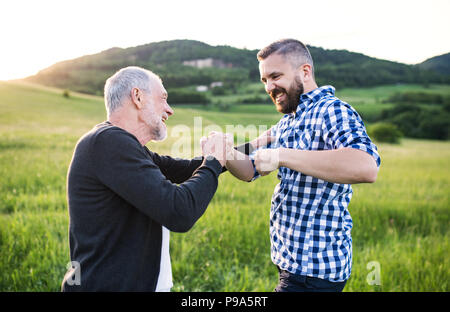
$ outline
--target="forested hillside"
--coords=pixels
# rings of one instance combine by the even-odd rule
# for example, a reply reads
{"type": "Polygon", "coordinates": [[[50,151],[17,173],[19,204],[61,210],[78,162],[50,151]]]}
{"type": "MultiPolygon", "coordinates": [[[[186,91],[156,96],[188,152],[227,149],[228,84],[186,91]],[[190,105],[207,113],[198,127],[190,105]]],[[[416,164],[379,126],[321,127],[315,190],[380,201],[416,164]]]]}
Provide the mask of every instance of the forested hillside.
{"type": "MultiPolygon", "coordinates": [[[[257,50],[240,49],[228,46],[212,46],[198,41],[186,40],[174,40],[153,43],[124,49],[120,48],[112,48],[99,53],[57,63],[26,79],[41,84],[87,93],[101,95],[105,80],[120,68],[131,65],[141,66],[152,70],[163,78],[165,86],[169,88],[177,88],[196,85],[208,85],[216,81],[220,81],[226,86],[235,87],[244,84],[259,81],[258,63],[256,56],[257,50]],[[200,61],[197,67],[188,64],[196,61],[200,61]]],[[[377,59],[344,50],[328,50],[316,47],[309,47],[315,63],[316,80],[320,84],[331,84],[338,88],[347,87],[363,87],[399,83],[417,83],[421,84],[438,83],[450,83],[450,76],[420,67],[377,59]]]]}

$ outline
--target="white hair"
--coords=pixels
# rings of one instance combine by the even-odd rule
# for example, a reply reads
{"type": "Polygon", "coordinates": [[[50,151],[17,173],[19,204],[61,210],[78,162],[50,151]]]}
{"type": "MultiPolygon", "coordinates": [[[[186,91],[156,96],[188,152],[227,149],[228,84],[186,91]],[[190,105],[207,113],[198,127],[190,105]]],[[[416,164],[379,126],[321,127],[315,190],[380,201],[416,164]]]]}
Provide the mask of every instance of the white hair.
{"type": "Polygon", "coordinates": [[[150,92],[150,86],[152,79],[160,79],[156,74],[146,69],[135,66],[130,66],[121,69],[118,71],[105,82],[104,93],[105,104],[108,116],[109,116],[118,108],[122,106],[123,100],[127,98],[131,99],[131,92],[133,88],[136,88],[150,92]]]}

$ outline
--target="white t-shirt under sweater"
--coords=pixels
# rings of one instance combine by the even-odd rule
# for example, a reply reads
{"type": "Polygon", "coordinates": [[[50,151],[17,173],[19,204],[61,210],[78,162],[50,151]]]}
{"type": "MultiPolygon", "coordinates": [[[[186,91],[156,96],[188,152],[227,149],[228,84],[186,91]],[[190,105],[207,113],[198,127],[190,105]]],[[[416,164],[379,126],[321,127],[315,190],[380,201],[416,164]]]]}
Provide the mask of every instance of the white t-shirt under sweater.
{"type": "Polygon", "coordinates": [[[169,292],[173,286],[172,275],[170,255],[169,251],[169,247],[170,231],[163,226],[162,229],[162,241],[161,252],[160,271],[156,288],[155,292],[169,292]]]}

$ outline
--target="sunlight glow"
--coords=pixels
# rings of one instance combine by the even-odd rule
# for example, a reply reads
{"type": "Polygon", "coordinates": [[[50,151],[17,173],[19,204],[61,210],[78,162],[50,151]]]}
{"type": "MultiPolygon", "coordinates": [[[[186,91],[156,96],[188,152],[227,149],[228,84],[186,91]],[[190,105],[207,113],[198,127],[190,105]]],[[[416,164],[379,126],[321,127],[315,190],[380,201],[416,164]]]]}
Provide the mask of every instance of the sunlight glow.
{"type": "Polygon", "coordinates": [[[446,0],[414,1],[390,1],[385,0],[371,1],[344,0],[340,1],[291,1],[287,0],[271,1],[244,1],[230,0],[225,2],[200,0],[186,1],[167,0],[158,2],[133,0],[123,1],[58,1],[48,0],[36,1],[17,0],[1,2],[0,7],[0,35],[2,46],[0,53],[0,79],[14,79],[31,75],[57,62],[99,52],[112,47],[130,47],[163,40],[182,39],[192,39],[215,45],[229,45],[241,48],[258,49],[277,39],[291,37],[296,38],[308,44],[329,49],[345,49],[379,58],[412,64],[421,62],[428,58],[450,52],[450,19],[446,18],[450,10],[450,1],[446,0]]]}

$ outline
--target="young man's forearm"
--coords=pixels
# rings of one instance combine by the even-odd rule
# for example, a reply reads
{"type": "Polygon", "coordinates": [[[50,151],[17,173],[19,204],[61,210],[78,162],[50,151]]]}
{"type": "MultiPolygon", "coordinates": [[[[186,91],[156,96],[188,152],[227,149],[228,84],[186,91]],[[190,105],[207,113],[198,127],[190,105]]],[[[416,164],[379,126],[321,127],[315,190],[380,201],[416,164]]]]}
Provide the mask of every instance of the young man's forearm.
{"type": "Polygon", "coordinates": [[[247,182],[251,181],[254,175],[254,168],[249,156],[242,153],[234,149],[233,154],[233,159],[227,160],[226,167],[230,173],[234,176],[239,179],[247,182]]]}
{"type": "Polygon", "coordinates": [[[377,176],[378,170],[375,160],[367,153],[363,151],[351,148],[344,148],[333,150],[308,151],[284,148],[279,148],[279,167],[286,167],[296,171],[302,172],[303,174],[315,177],[329,182],[345,184],[362,183],[371,183],[375,182],[377,176]]]}
{"type": "Polygon", "coordinates": [[[248,156],[255,150],[263,146],[267,146],[271,142],[273,141],[274,137],[270,136],[271,130],[270,128],[258,137],[247,143],[237,146],[233,152],[233,159],[227,160],[226,167],[227,169],[232,175],[241,180],[249,182],[253,179],[254,173],[254,167],[249,157],[248,156]]]}

